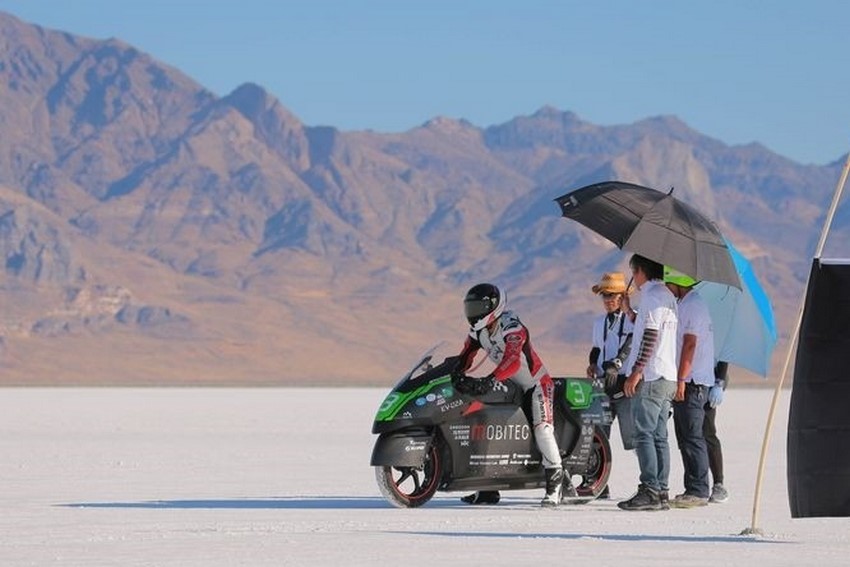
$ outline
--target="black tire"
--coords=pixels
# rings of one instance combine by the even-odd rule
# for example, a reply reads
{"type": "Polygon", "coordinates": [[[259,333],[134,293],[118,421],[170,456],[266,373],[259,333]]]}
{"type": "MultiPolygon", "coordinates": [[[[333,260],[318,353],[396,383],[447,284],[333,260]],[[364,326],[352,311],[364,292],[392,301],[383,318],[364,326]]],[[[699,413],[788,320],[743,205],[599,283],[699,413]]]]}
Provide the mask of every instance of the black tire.
{"type": "Polygon", "coordinates": [[[581,477],[581,482],[575,487],[579,497],[597,498],[607,486],[610,475],[612,464],[612,457],[610,445],[607,436],[597,425],[594,430],[592,451],[585,470],[577,474],[581,477]]]}
{"type": "Polygon", "coordinates": [[[394,506],[401,508],[413,508],[421,506],[430,500],[436,492],[439,486],[444,467],[442,455],[437,442],[431,443],[431,445],[422,467],[409,467],[375,466],[375,473],[378,486],[383,496],[394,506]]]}

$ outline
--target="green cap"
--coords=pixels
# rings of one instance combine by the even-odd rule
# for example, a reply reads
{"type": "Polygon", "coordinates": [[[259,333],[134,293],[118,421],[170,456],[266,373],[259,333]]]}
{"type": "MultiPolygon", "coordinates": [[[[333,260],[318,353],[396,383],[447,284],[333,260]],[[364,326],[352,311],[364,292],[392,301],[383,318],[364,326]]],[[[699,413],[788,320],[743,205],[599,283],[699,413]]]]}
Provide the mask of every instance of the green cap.
{"type": "Polygon", "coordinates": [[[671,283],[683,287],[693,287],[697,282],[695,279],[669,266],[664,266],[664,283],[671,283]]]}

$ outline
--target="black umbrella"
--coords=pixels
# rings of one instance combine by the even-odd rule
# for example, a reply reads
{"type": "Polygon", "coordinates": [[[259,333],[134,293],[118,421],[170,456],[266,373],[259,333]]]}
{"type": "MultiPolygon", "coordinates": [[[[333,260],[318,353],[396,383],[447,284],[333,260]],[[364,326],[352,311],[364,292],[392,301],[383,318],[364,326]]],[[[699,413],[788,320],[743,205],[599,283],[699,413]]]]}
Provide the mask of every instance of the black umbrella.
{"type": "Polygon", "coordinates": [[[619,248],[639,254],[657,262],[670,266],[696,279],[728,284],[741,289],[741,283],[725,240],[713,222],[691,206],[673,197],[672,192],[666,193],[643,186],[617,181],[609,181],[586,186],[568,193],[556,199],[564,217],[575,220],[614,243],[619,248]]]}

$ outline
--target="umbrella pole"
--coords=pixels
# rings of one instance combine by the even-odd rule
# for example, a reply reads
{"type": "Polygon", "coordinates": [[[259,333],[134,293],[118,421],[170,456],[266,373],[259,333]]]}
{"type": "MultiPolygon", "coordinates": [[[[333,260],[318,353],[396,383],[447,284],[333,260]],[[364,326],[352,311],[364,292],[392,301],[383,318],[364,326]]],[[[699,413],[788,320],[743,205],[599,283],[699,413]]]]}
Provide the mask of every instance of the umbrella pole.
{"type": "MultiPolygon", "coordinates": [[[[751,523],[750,527],[742,531],[740,535],[762,534],[762,530],[758,526],[761,489],[769,440],[777,404],[796,344],[801,325],[805,307],[806,293],[809,281],[807,276],[807,281],[800,304],[798,315],[792,335],[783,369],[774,392],[765,429],[759,462],[754,495],[751,523]]],[[[831,205],[826,217],[814,258],[820,259],[831,224],[842,194],[850,169],[850,153],[849,153],[834,193],[831,205]]]]}

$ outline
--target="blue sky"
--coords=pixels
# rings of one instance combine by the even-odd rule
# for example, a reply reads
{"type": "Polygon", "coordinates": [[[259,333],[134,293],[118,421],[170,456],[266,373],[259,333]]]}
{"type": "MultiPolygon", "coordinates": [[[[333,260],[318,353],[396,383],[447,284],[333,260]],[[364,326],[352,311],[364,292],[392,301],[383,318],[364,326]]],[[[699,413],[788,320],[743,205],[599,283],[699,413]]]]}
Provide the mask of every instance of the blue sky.
{"type": "Polygon", "coordinates": [[[698,131],[729,144],[759,143],[800,163],[826,164],[850,152],[850,2],[827,0],[602,1],[540,0],[359,0],[206,0],[0,0],[0,9],[28,22],[94,38],[117,37],[177,68],[221,96],[247,81],[261,84],[307,125],[332,125],[344,130],[404,131],[438,115],[465,119],[484,128],[549,105],[578,114],[583,119],[600,125],[625,124],[658,115],[676,115],[698,131]]]}

